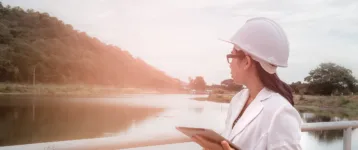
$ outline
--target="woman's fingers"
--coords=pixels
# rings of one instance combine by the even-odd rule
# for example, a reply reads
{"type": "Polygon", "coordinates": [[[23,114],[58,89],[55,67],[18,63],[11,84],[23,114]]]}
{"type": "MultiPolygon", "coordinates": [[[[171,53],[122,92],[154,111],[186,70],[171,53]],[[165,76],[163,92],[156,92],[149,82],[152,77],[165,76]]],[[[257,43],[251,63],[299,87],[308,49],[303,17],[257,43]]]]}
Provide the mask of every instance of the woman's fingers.
{"type": "Polygon", "coordinates": [[[222,141],[221,144],[224,150],[233,150],[230,146],[228,142],[226,141],[222,141]]]}
{"type": "Polygon", "coordinates": [[[207,149],[203,142],[201,142],[203,141],[199,139],[198,136],[194,136],[193,135],[192,140],[198,144],[205,149],[207,149]]]}
{"type": "Polygon", "coordinates": [[[223,149],[221,145],[216,143],[211,142],[204,138],[200,136],[196,136],[196,138],[200,145],[206,149],[215,150],[221,150],[223,149]]]}

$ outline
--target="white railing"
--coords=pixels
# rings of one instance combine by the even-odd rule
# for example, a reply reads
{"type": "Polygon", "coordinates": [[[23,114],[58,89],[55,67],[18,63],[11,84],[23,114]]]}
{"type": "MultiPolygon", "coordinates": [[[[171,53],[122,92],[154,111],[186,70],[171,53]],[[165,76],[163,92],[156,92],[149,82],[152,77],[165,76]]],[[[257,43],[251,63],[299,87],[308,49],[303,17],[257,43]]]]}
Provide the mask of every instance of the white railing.
{"type": "MultiPolygon", "coordinates": [[[[31,150],[79,150],[77,149],[86,150],[109,149],[121,149],[151,146],[189,142],[192,142],[188,137],[179,134],[175,135],[158,135],[149,139],[119,139],[114,137],[108,138],[101,138],[89,139],[77,140],[65,141],[42,143],[34,144],[18,145],[12,146],[0,147],[0,150],[24,150],[22,149],[31,150]]],[[[331,122],[309,123],[305,123],[302,127],[302,132],[314,131],[331,130],[342,130],[342,128],[344,132],[343,143],[344,150],[351,150],[351,134],[353,129],[358,128],[358,121],[342,121],[338,122],[331,122]]]]}
{"type": "Polygon", "coordinates": [[[311,123],[307,123],[302,126],[302,132],[314,131],[331,130],[339,130],[343,129],[343,150],[351,150],[352,144],[351,139],[352,135],[352,130],[356,128],[358,128],[358,121],[340,121],[338,122],[327,122],[311,123]]]}

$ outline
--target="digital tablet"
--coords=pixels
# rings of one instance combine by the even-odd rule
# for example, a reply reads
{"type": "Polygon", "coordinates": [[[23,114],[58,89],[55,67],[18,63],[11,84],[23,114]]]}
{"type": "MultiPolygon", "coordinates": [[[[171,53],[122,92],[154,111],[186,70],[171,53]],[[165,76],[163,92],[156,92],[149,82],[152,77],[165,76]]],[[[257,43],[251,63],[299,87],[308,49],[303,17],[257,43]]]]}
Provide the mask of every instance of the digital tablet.
{"type": "Polygon", "coordinates": [[[176,129],[183,133],[191,138],[192,136],[196,135],[200,136],[204,138],[220,145],[221,145],[221,142],[225,140],[226,141],[229,143],[230,147],[234,148],[236,150],[240,150],[240,148],[232,143],[228,140],[221,136],[221,135],[210,129],[201,128],[183,127],[176,127],[176,129]]]}

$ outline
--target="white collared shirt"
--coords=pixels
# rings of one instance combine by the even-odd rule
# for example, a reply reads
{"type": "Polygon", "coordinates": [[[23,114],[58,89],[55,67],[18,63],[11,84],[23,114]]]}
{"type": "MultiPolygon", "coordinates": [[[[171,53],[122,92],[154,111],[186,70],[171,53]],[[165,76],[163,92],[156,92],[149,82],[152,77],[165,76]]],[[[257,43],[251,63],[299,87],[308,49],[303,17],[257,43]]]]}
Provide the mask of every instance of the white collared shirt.
{"type": "Polygon", "coordinates": [[[301,148],[300,144],[302,120],[297,110],[283,97],[279,94],[272,91],[266,88],[263,88],[256,97],[246,109],[245,111],[234,127],[232,128],[233,123],[241,111],[248,97],[249,93],[248,89],[244,89],[235,95],[232,99],[229,109],[224,132],[221,134],[226,138],[243,150],[300,150],[301,148]]]}

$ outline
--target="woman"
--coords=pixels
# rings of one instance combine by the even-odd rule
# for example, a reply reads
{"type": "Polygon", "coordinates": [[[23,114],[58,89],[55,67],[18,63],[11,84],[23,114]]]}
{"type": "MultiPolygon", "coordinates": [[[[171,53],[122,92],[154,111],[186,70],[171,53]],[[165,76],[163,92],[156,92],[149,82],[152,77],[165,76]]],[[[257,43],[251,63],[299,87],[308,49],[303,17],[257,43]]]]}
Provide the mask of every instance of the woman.
{"type": "MultiPolygon", "coordinates": [[[[294,105],[293,96],[290,87],[285,83],[280,80],[276,73],[276,67],[287,67],[289,52],[289,46],[288,41],[284,32],[280,26],[272,20],[265,18],[254,18],[247,21],[232,38],[230,42],[234,45],[232,52],[226,56],[230,65],[232,77],[235,83],[243,85],[248,88],[242,90],[233,97],[230,104],[225,129],[222,135],[242,150],[295,150],[300,149],[301,127],[302,121],[298,112],[293,106],[294,105]]],[[[232,149],[225,140],[220,145],[212,143],[199,136],[194,136],[193,140],[201,145],[204,149],[217,150],[221,149],[228,150],[232,149]]]]}

